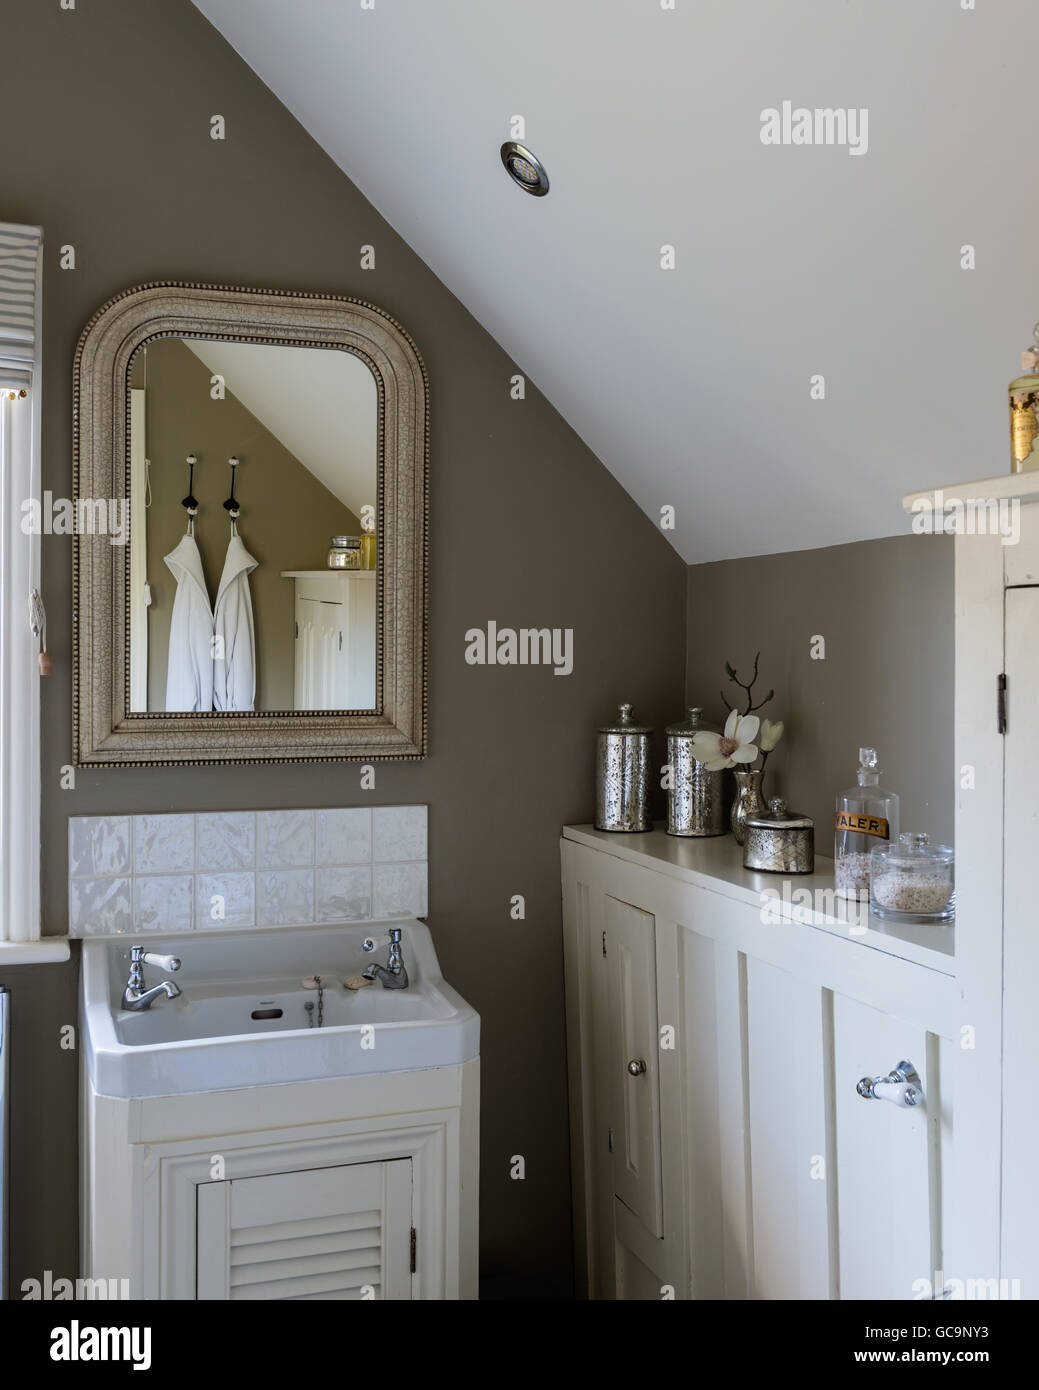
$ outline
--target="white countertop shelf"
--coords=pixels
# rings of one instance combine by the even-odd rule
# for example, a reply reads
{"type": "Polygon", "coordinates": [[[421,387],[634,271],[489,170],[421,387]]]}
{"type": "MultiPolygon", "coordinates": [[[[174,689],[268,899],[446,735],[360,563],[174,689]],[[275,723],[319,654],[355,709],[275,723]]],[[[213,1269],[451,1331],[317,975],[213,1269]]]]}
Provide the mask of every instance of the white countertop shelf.
{"type": "Polygon", "coordinates": [[[662,827],[636,834],[598,831],[592,825],[564,826],[564,838],[762,909],[767,902],[766,893],[776,894],[771,909],[779,920],[796,920],[858,945],[910,961],[949,976],[955,976],[955,930],[952,925],[894,923],[872,915],[856,918],[856,905],[834,898],[833,860],[817,855],[814,874],[784,875],[748,871],[742,865],[742,849],[730,835],[700,838],[670,837],[662,827]]]}
{"type": "Polygon", "coordinates": [[[905,494],[902,500],[903,509],[908,513],[924,504],[932,507],[939,503],[964,502],[971,500],[985,500],[1018,499],[1022,505],[1039,502],[1039,471],[1029,471],[1022,473],[1007,473],[988,478],[948,484],[905,494]]]}
{"type": "Polygon", "coordinates": [[[280,571],[280,577],[298,579],[338,579],[342,577],[365,580],[374,580],[376,573],[376,569],[341,568],[327,568],[315,570],[280,571]]]}

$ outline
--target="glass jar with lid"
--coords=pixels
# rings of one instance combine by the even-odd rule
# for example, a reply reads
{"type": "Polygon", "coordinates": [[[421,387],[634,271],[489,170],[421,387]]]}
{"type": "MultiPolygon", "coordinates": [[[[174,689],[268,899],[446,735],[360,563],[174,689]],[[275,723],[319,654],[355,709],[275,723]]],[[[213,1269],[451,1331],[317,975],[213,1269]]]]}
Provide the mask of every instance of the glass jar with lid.
{"type": "Polygon", "coordinates": [[[327,568],[332,569],[358,569],[362,568],[361,557],[361,537],[340,535],[330,537],[330,547],[327,558],[327,568]]]}
{"type": "Polygon", "coordinates": [[[949,845],[931,845],[928,834],[905,832],[893,843],[877,845],[870,855],[870,909],[875,915],[888,920],[916,923],[949,921],[954,915],[954,851],[949,845]]]}

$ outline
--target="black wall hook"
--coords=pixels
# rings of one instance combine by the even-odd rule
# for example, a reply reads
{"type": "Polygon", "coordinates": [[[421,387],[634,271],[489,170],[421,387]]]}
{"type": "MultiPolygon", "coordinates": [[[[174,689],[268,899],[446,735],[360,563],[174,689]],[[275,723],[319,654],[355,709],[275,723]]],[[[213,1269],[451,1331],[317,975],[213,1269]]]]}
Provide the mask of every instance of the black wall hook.
{"type": "Polygon", "coordinates": [[[230,495],[223,504],[224,509],[228,511],[232,520],[236,520],[240,514],[240,508],[235,496],[236,471],[240,464],[240,460],[232,455],[228,460],[231,470],[231,488],[230,495]]]}
{"type": "Polygon", "coordinates": [[[186,457],[186,461],[189,466],[189,488],[188,495],[182,499],[182,504],[188,512],[189,516],[194,517],[199,509],[199,503],[193,492],[193,482],[194,470],[198,460],[196,454],[190,454],[186,457]]]}

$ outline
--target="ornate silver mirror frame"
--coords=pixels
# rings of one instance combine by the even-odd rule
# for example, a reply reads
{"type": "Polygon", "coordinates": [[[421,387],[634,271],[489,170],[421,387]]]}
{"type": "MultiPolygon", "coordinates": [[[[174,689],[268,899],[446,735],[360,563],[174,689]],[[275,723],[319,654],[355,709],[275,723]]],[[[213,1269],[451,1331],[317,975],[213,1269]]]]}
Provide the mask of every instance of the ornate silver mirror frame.
{"type": "Polygon", "coordinates": [[[76,498],[129,499],[129,367],[135,351],[157,337],[201,337],[349,351],[361,357],[373,372],[379,393],[378,464],[377,688],[375,711],[350,713],[327,712],[129,713],[129,546],[112,545],[106,535],[74,536],[74,640],[73,731],[75,764],[113,766],[421,758],[426,754],[428,505],[428,382],[422,358],[405,330],[383,311],[365,302],[343,297],[171,282],[134,287],[109,300],[94,314],[81,335],[74,363],[74,489],[76,498]]]}

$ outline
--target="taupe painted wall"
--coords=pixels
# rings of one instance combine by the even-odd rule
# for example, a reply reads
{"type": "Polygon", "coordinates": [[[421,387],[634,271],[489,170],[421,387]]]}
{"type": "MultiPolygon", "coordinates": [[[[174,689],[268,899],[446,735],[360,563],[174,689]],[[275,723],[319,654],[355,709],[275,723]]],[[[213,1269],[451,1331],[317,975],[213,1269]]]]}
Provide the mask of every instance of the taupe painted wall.
{"type": "Polygon", "coordinates": [[[883,771],[882,782],[900,794],[902,829],[929,831],[933,838],[952,843],[955,782],[953,739],[953,538],[911,535],[809,551],[691,566],[688,574],[686,696],[717,721],[725,715],[720,693],[743,694],[726,680],[724,665],[728,659],[748,681],[757,648],[761,648],[759,698],[774,686],[776,698],[759,714],[786,722],[786,734],[767,764],[765,790],[816,819],[818,852],[831,857],[834,798],[838,790],[854,784],[860,746],[877,746],[883,771]],[[812,637],[825,637],[825,660],[811,658],[812,637]]]}
{"type": "Polygon", "coordinates": [[[147,511],[148,576],[153,600],[148,609],[149,657],[148,666],[149,710],[165,710],[169,633],[176,584],[163,558],[180,542],[187,522],[181,500],[187,493],[188,470],[183,460],[194,451],[201,461],[195,468],[194,494],[201,505],[194,529],[212,602],[216,599],[229,536],[229,519],[222,505],[230,490],[229,456],[240,457],[235,496],[241,504],[240,533],[247,550],[259,562],[250,579],[257,653],[256,709],[283,710],[294,708],[294,582],[280,577],[283,570],[324,569],[331,534],[360,534],[359,520],[229,390],[221,401],[210,398],[210,371],[182,341],[167,338],[153,343],[147,350],[146,445],[150,463],[152,505],[147,511]]]}
{"type": "MultiPolygon", "coordinates": [[[[228,808],[424,802],[430,803],[431,925],[446,975],[483,1015],[482,1244],[485,1274],[528,1278],[565,1292],[570,1282],[569,1186],[558,854],[559,826],[591,816],[593,729],[625,698],[658,727],[675,716],[682,698],[686,569],[653,526],[531,385],[524,403],[510,400],[509,377],[519,369],[384,222],[186,0],[91,0],[70,12],[37,0],[5,0],[0,127],[18,133],[0,185],[0,219],[43,224],[46,240],[43,484],[59,496],[70,495],[71,366],[75,342],[88,316],[110,295],[134,283],[165,278],[345,293],[373,300],[401,321],[419,343],[432,379],[430,757],[423,763],[379,764],[374,792],[361,794],[356,764],[79,771],[74,791],[59,790],[60,767],[71,759],[70,540],[44,539],[44,587],[54,671],[43,692],[44,921],[51,935],[66,930],[66,825],[69,814],[228,808]],[[543,668],[470,667],[463,662],[464,632],[493,618],[502,624],[573,627],[576,670],[564,679],[543,668]],[[376,246],[376,270],[360,272],[359,247],[376,246]],[[526,921],[510,920],[509,898],[526,895],[526,921]],[[526,1181],[509,1180],[509,1159],[526,1156],[526,1181]],[[59,270],[59,247],[75,246],[76,270],[59,270]],[[226,117],[227,140],[209,139],[212,114],[226,117]]],[[[76,1192],[75,1062],[59,1048],[58,1022],[74,1021],[70,970],[36,967],[6,970],[17,1020],[14,1278],[74,1272],[76,1192]]],[[[488,179],[501,178],[496,132],[488,131],[488,179]]]]}

